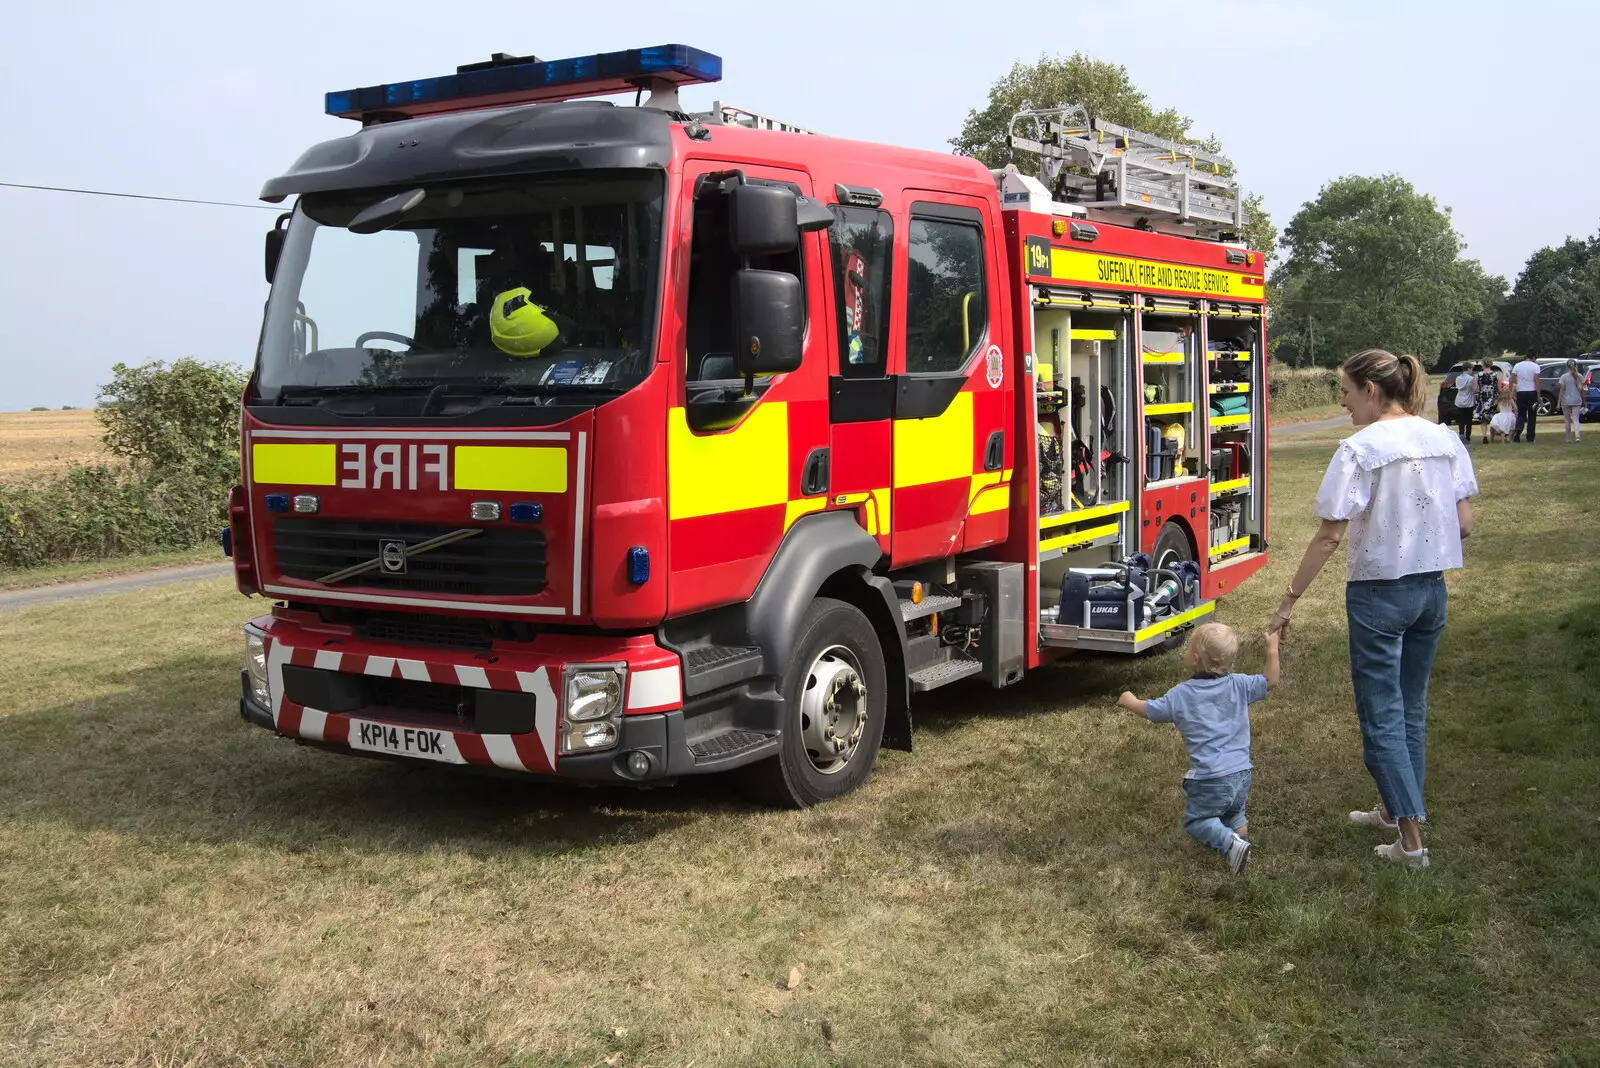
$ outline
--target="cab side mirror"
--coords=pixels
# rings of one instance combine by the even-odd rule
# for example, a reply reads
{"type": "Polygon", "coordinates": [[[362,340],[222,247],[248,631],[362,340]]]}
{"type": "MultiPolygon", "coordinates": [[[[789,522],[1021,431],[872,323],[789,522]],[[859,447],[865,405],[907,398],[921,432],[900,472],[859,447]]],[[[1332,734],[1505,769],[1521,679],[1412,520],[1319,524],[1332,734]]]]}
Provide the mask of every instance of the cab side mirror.
{"type": "Polygon", "coordinates": [[[266,281],[270,284],[274,281],[276,270],[283,251],[287,234],[285,226],[292,217],[292,213],[285,213],[278,218],[273,229],[267,232],[265,236],[264,263],[266,281]]]}
{"type": "Polygon", "coordinates": [[[734,273],[731,296],[734,360],[739,374],[746,376],[775,374],[796,370],[801,366],[803,355],[804,309],[801,282],[796,276],[783,272],[743,268],[734,273]]]}
{"type": "Polygon", "coordinates": [[[794,194],[785,188],[742,183],[731,189],[729,200],[729,230],[733,253],[752,256],[777,254],[794,250],[799,241],[798,201],[794,194]]]}

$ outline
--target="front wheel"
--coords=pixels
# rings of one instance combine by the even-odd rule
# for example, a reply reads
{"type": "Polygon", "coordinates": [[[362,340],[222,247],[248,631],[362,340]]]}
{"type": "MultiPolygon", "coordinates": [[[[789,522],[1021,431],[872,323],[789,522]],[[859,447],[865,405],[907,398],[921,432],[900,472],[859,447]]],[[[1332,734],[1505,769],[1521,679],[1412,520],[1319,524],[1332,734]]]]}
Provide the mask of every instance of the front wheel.
{"type": "MultiPolygon", "coordinates": [[[[1160,530],[1152,551],[1151,555],[1155,568],[1170,569],[1178,562],[1194,562],[1195,555],[1185,531],[1176,523],[1168,521],[1160,530]]],[[[1181,631],[1156,646],[1157,653],[1166,653],[1183,647],[1188,637],[1181,631]]]]}
{"type": "Polygon", "coordinates": [[[1538,416],[1553,416],[1560,413],[1553,394],[1541,393],[1538,398],[1536,409],[1538,416]]]}
{"type": "Polygon", "coordinates": [[[887,672],[876,633],[864,615],[851,604],[828,598],[819,598],[810,605],[798,631],[790,660],[779,683],[785,710],[781,744],[778,755],[734,772],[741,790],[753,800],[780,807],[807,807],[842,796],[861,784],[869,774],[880,747],[887,709],[887,672]]]}

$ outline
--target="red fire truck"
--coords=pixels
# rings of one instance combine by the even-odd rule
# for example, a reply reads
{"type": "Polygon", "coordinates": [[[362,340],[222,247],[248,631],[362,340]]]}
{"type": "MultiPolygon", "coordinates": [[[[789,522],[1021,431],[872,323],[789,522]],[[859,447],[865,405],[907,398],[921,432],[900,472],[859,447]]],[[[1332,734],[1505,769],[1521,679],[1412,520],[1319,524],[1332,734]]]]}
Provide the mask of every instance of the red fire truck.
{"type": "Polygon", "coordinates": [[[720,58],[678,45],[552,61],[503,55],[445,76],[328,94],[327,112],[360,121],[359,133],[312,147],[261,196],[294,203],[266,238],[270,299],[243,410],[243,468],[224,538],[241,591],[275,603],[248,627],[241,716],[286,738],[336,751],[606,783],[664,783],[689,774],[732,772],[750,795],[783,806],[820,803],[860,784],[883,746],[910,749],[915,695],[972,676],[1000,689],[1074,649],[1132,653],[1170,644],[1267,559],[1262,257],[1238,244],[1239,193],[1221,160],[1062,108],[1018,115],[1011,140],[1041,172],[990,171],[968,158],[832,139],[720,103],[708,114],[683,113],[677,87],[720,79],[720,58]],[[619,105],[588,97],[635,93],[619,105]]]}

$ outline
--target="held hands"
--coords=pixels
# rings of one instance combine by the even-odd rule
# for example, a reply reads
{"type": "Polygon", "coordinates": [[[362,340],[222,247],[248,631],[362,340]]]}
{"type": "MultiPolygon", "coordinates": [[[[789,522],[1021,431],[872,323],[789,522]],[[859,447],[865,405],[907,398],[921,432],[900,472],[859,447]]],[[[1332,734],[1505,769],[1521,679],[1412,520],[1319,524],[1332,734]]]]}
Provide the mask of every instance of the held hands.
{"type": "Polygon", "coordinates": [[[1275,642],[1287,638],[1289,628],[1295,603],[1299,598],[1290,591],[1286,591],[1283,598],[1268,628],[1268,642],[1275,642]]]}

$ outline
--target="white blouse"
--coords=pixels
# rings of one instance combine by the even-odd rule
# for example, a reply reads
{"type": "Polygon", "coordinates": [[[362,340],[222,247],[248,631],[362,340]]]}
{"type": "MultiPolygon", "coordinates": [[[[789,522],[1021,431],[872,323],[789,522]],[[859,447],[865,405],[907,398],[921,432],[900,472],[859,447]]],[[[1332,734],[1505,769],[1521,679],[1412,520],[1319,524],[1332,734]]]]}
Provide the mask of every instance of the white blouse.
{"type": "Polygon", "coordinates": [[[1457,501],[1478,495],[1478,488],[1470,459],[1460,438],[1450,428],[1416,416],[1371,423],[1341,443],[1316,494],[1315,513],[1322,520],[1348,520],[1348,577],[1350,581],[1394,579],[1413,574],[1462,568],[1463,564],[1457,501]]]}

